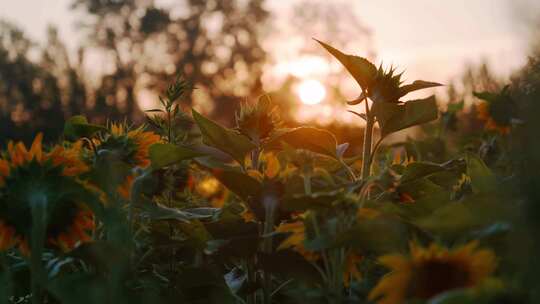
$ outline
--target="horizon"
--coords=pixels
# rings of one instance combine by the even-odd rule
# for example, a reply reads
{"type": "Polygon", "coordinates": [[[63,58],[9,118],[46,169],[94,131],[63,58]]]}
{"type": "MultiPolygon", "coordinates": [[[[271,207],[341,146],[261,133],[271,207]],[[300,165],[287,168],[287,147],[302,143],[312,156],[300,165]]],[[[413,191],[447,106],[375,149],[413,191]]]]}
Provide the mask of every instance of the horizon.
{"type": "MultiPolygon", "coordinates": [[[[540,6],[532,0],[524,0],[513,2],[502,0],[453,1],[448,3],[434,3],[428,0],[420,0],[408,1],[406,5],[390,0],[373,2],[360,0],[352,5],[355,14],[359,19],[372,33],[372,48],[377,55],[376,62],[381,61],[407,67],[407,73],[412,79],[419,75],[437,79],[442,82],[459,77],[465,66],[486,61],[497,75],[507,77],[524,63],[528,52],[530,35],[516,19],[516,10],[523,10],[529,7],[533,10],[540,6]],[[416,15],[424,17],[424,22],[405,22],[416,15]],[[439,69],[433,70],[433,63],[438,63],[439,69]]],[[[22,29],[31,39],[43,43],[47,26],[51,24],[57,27],[61,38],[65,41],[71,53],[75,52],[75,48],[85,39],[76,29],[77,13],[69,10],[70,0],[47,1],[43,0],[20,0],[0,3],[0,18],[13,22],[22,29]],[[33,10],[26,9],[31,5],[33,10]]],[[[282,22],[290,12],[293,4],[299,4],[299,0],[286,3],[280,2],[267,2],[267,8],[282,22]]],[[[366,46],[356,46],[352,43],[353,47],[346,50],[355,54],[355,48],[360,50],[366,46]]],[[[350,1],[339,1],[331,4],[341,3],[351,6],[350,1]]],[[[311,37],[313,33],[306,33],[304,38],[311,37]]],[[[167,0],[157,1],[166,6],[167,0]]],[[[284,35],[281,31],[277,36],[284,35]]]]}

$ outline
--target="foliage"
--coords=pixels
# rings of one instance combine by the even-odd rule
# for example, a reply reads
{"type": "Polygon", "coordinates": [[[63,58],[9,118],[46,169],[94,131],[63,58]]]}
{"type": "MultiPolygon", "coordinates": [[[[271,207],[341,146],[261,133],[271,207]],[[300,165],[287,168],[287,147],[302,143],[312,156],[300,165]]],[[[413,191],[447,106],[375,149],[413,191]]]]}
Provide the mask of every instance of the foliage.
{"type": "MultiPolygon", "coordinates": [[[[512,103],[512,111],[504,132],[492,128],[487,118],[482,132],[464,133],[451,126],[462,119],[463,103],[455,102],[440,115],[434,97],[402,102],[406,93],[440,85],[434,82],[417,81],[404,86],[394,68],[383,69],[360,57],[347,55],[321,42],[323,46],[344,65],[361,87],[362,93],[351,105],[364,104],[366,111],[357,115],[367,122],[362,156],[344,157],[349,145],[327,130],[308,126],[288,128],[281,123],[279,111],[265,95],[236,112],[236,127],[228,128],[192,109],[183,109],[193,86],[183,78],[177,78],[159,99],[164,108],[147,111],[147,125],[135,127],[125,123],[94,124],[82,116],[74,116],[65,122],[63,140],[45,147],[39,134],[28,149],[23,143],[10,142],[0,156],[0,300],[4,303],[250,303],[535,303],[537,295],[528,288],[537,288],[537,234],[531,233],[535,218],[524,211],[537,214],[537,177],[528,166],[538,164],[538,140],[534,128],[538,93],[538,65],[533,65],[523,78],[501,91],[476,94],[490,103],[512,103]],[[417,125],[427,125],[421,137],[383,146],[381,142],[388,135],[417,125]],[[371,142],[377,124],[381,134],[374,147],[371,142]],[[460,143],[444,140],[451,135],[468,140],[460,143]],[[361,171],[351,164],[361,159],[361,171]]],[[[102,9],[87,2],[89,11],[102,9]]],[[[145,24],[147,32],[160,24],[145,24]]]]}

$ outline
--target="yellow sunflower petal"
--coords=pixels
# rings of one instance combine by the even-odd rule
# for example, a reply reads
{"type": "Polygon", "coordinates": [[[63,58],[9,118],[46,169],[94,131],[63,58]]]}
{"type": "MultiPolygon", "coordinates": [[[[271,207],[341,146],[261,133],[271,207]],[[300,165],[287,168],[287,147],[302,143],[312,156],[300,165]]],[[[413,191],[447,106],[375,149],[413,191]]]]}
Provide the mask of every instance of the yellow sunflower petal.
{"type": "Polygon", "coordinates": [[[31,160],[32,159],[34,159],[41,163],[43,156],[42,145],[43,133],[38,133],[38,134],[35,138],[32,144],[29,152],[31,160]]]}
{"type": "Polygon", "coordinates": [[[265,174],[267,177],[272,178],[276,177],[279,174],[280,170],[280,165],[279,161],[275,155],[271,154],[269,154],[266,159],[267,163],[265,174]]]}
{"type": "Polygon", "coordinates": [[[410,273],[390,273],[382,278],[374,288],[369,292],[368,299],[372,301],[376,299],[378,304],[401,304],[405,302],[406,295],[406,291],[410,280],[410,273]]]}
{"type": "Polygon", "coordinates": [[[409,269],[410,265],[408,259],[402,255],[398,254],[389,254],[391,255],[386,255],[379,258],[378,260],[380,264],[394,271],[405,271],[409,269]]]}
{"type": "Polygon", "coordinates": [[[6,177],[10,175],[10,166],[8,161],[3,159],[0,159],[0,175],[6,177]]]}

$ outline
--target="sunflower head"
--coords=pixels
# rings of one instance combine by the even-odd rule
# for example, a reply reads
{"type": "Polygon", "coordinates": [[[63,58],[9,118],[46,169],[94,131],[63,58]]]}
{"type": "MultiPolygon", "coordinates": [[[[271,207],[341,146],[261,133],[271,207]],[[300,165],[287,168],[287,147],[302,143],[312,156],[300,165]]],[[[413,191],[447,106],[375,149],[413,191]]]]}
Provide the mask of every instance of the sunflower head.
{"type": "Polygon", "coordinates": [[[265,95],[266,96],[261,96],[255,104],[243,104],[240,109],[240,111],[236,113],[236,120],[237,128],[240,132],[248,137],[253,141],[260,141],[269,137],[274,131],[280,127],[281,123],[279,116],[275,107],[272,103],[269,97],[265,95]]]}
{"type": "Polygon", "coordinates": [[[228,194],[227,190],[219,181],[219,180],[212,176],[205,176],[198,180],[194,186],[194,192],[206,199],[210,202],[213,207],[221,208],[224,204],[228,194]]]}
{"type": "Polygon", "coordinates": [[[391,272],[381,279],[374,289],[370,293],[369,298],[373,300],[378,299],[378,304],[393,304],[403,303],[408,299],[429,299],[436,295],[450,290],[462,288],[469,288],[477,286],[495,270],[496,264],[496,258],[493,252],[489,250],[477,248],[477,242],[473,241],[463,246],[453,249],[449,249],[433,244],[426,248],[411,243],[409,256],[397,254],[383,256],[379,260],[382,265],[388,267],[391,272]]]}
{"type": "Polygon", "coordinates": [[[400,93],[400,86],[403,82],[401,79],[402,73],[396,74],[396,69],[392,65],[388,70],[384,70],[381,64],[378,69],[372,84],[368,89],[368,97],[375,102],[397,102],[402,95],[400,93]]]}
{"type": "Polygon", "coordinates": [[[299,218],[297,221],[286,223],[282,223],[276,228],[276,232],[283,233],[287,233],[288,237],[279,245],[278,250],[292,249],[302,255],[306,260],[311,261],[315,261],[319,259],[319,255],[315,252],[307,250],[304,245],[304,242],[306,238],[306,227],[302,219],[299,218]]]}
{"type": "Polygon", "coordinates": [[[89,241],[94,221],[93,215],[86,203],[95,198],[94,192],[85,187],[85,183],[81,181],[81,174],[87,172],[88,168],[80,158],[82,143],[76,143],[69,147],[57,146],[48,152],[42,149],[42,135],[38,134],[29,150],[23,143],[9,143],[7,152],[0,159],[0,250],[5,250],[18,245],[22,253],[29,253],[28,242],[31,237],[33,199],[38,197],[47,203],[46,216],[48,222],[46,229],[48,244],[64,250],[69,250],[83,242],[89,241]]]}
{"type": "Polygon", "coordinates": [[[120,160],[130,165],[140,167],[147,167],[150,163],[148,156],[149,152],[149,148],[151,145],[160,141],[160,136],[152,132],[145,131],[143,126],[135,129],[131,129],[124,123],[117,124],[113,123],[109,127],[109,133],[95,140],[96,145],[100,153],[111,155],[115,158],[120,160]]]}
{"type": "Polygon", "coordinates": [[[474,95],[483,101],[476,107],[478,120],[479,119],[485,123],[485,130],[492,131],[502,134],[509,134],[512,124],[512,120],[515,119],[516,109],[516,105],[510,94],[508,85],[501,92],[497,94],[485,92],[477,93],[475,91],[474,95]]]}

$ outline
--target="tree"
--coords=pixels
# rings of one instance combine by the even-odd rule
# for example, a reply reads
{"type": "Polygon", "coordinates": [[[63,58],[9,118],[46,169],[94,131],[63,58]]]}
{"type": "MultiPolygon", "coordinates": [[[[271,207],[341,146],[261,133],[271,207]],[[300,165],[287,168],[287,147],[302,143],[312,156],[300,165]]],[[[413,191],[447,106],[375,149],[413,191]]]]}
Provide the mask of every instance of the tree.
{"type": "Polygon", "coordinates": [[[234,1],[200,0],[171,1],[168,6],[159,6],[149,0],[75,0],[72,5],[73,10],[82,10],[87,16],[82,25],[88,32],[89,47],[99,51],[112,68],[105,72],[96,91],[95,101],[96,113],[114,119],[126,115],[135,120],[141,119],[141,113],[137,103],[137,94],[142,88],[161,92],[175,74],[181,74],[192,82],[197,89],[195,95],[195,103],[213,106],[213,114],[217,119],[228,117],[236,109],[238,102],[246,97],[259,94],[261,90],[260,77],[265,56],[258,37],[261,28],[268,17],[268,13],[263,6],[263,0],[234,1]]]}
{"type": "Polygon", "coordinates": [[[59,120],[57,113],[61,113],[60,90],[56,77],[45,67],[37,64],[29,59],[29,52],[35,49],[35,44],[26,37],[22,31],[12,24],[4,21],[0,21],[0,130],[1,146],[9,138],[30,141],[38,130],[44,131],[46,140],[52,140],[59,134],[63,125],[63,114],[59,120]]]}

